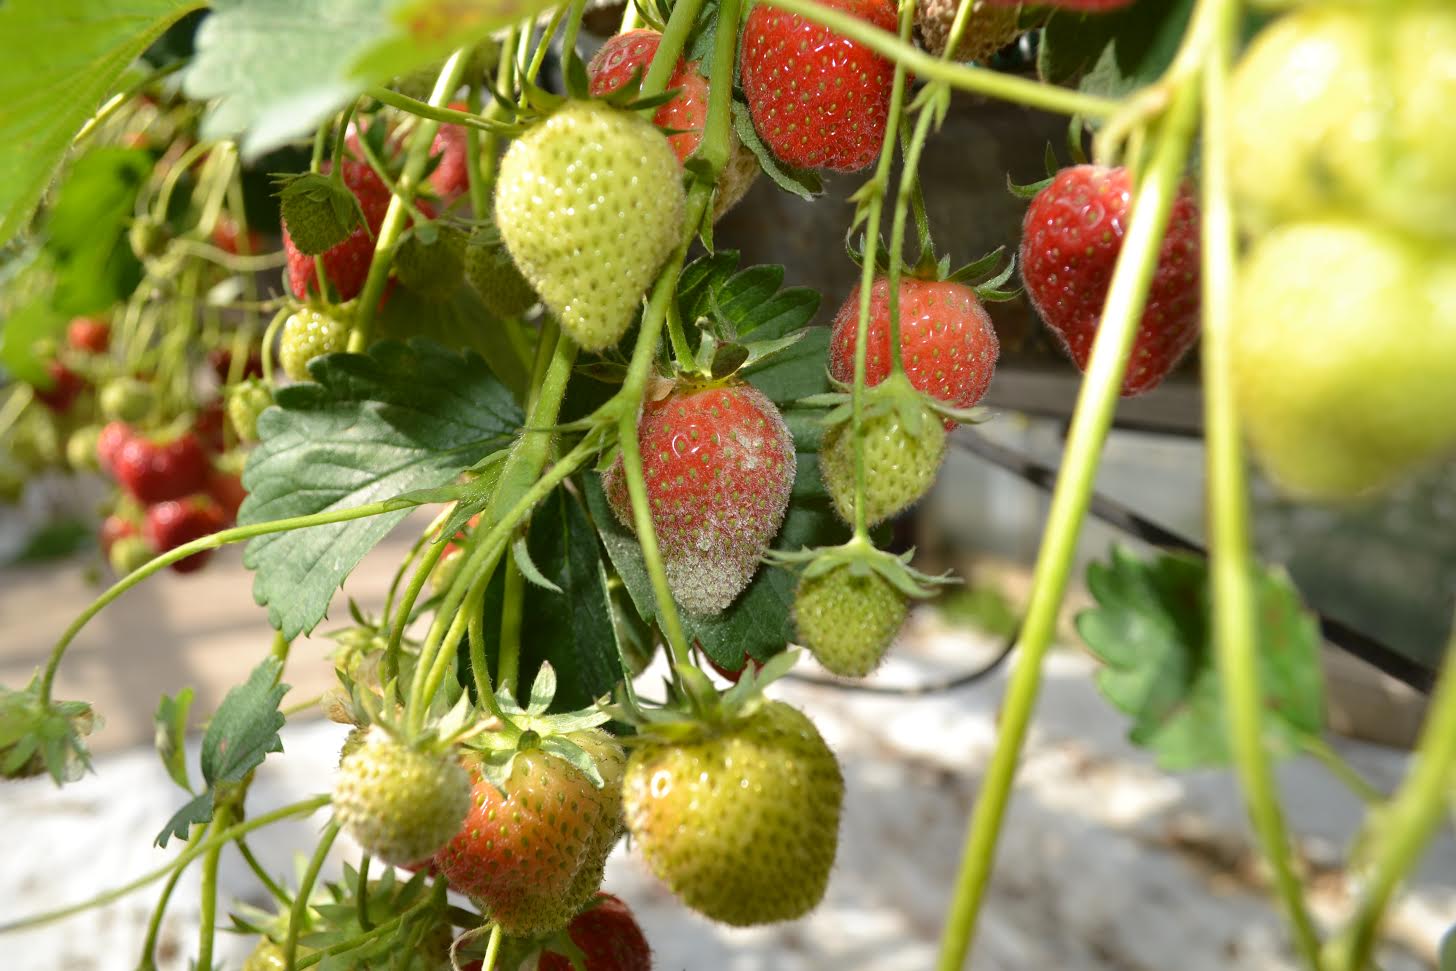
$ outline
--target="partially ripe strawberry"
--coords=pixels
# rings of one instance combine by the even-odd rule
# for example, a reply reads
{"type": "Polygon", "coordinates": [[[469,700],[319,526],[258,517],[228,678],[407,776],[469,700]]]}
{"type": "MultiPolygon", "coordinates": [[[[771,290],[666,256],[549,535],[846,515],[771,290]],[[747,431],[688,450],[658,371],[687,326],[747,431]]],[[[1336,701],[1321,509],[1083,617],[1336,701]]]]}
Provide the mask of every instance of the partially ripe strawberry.
{"type": "Polygon", "coordinates": [[[845,677],[863,677],[875,669],[904,622],[907,612],[906,597],[877,572],[871,570],[857,576],[849,564],[841,564],[823,575],[801,579],[795,592],[794,615],[799,640],[827,670],[845,677]]]}
{"type": "MultiPolygon", "coordinates": [[[[865,499],[867,524],[873,525],[898,514],[911,506],[927,493],[935,481],[945,450],[945,429],[938,416],[926,409],[913,424],[906,422],[901,415],[893,411],[867,417],[862,428],[866,482],[865,499]]],[[[851,422],[843,422],[826,431],[820,450],[820,471],[825,485],[840,515],[848,522],[854,522],[854,454],[851,422]]]]}
{"type": "Polygon", "coordinates": [[[101,469],[115,476],[116,461],[123,446],[135,436],[134,430],[123,421],[111,421],[102,428],[97,441],[97,458],[101,469]]]}
{"type": "Polygon", "coordinates": [[[51,360],[46,365],[46,370],[49,380],[49,387],[34,386],[34,398],[52,412],[58,414],[63,414],[69,411],[76,400],[87,385],[85,378],[73,371],[57,360],[51,360]]]}
{"type": "Polygon", "coordinates": [[[140,436],[131,437],[123,443],[112,461],[112,470],[119,484],[138,501],[148,505],[180,498],[201,491],[205,486],[210,464],[207,454],[193,433],[187,432],[170,439],[161,440],[140,436]]]}
{"type": "MultiPolygon", "coordinates": [[[[981,400],[990,384],[999,354],[999,342],[990,318],[972,288],[957,283],[902,278],[899,290],[900,338],[904,370],[913,387],[957,409],[971,408],[981,400]]],[[[866,386],[876,386],[890,374],[892,363],[890,343],[889,280],[879,276],[872,287],[866,351],[866,386]]],[[[855,286],[833,321],[829,368],[832,378],[849,385],[853,383],[860,305],[860,288],[855,286]]],[[[955,422],[945,421],[948,430],[955,422]]]]}
{"type": "MultiPolygon", "coordinates": [[[[601,892],[592,906],[572,919],[567,928],[567,935],[584,957],[582,971],[651,971],[652,964],[650,947],[632,912],[620,898],[601,892]]],[[[569,957],[551,951],[549,943],[537,962],[537,971],[575,971],[569,957]]]]}
{"type": "MultiPolygon", "coordinates": [[[[794,442],[777,408],[761,392],[744,383],[698,389],[685,384],[660,400],[645,402],[638,429],[646,488],[654,528],[674,598],[686,611],[701,615],[717,613],[727,607],[748,584],[781,525],[796,472],[794,442]]],[[[634,521],[621,459],[606,474],[604,485],[607,497],[620,522],[632,529],[634,521]]]]}
{"type": "Polygon", "coordinates": [[[596,798],[603,811],[601,822],[592,830],[578,873],[563,897],[563,904],[572,909],[578,909],[592,899],[603,883],[607,859],[625,831],[621,796],[627,758],[622,746],[615,737],[600,729],[589,729],[571,733],[569,737],[590,756],[603,780],[603,787],[596,791],[596,798]]]}
{"type": "MultiPolygon", "coordinates": [[[[740,78],[755,129],[776,157],[794,167],[852,172],[868,167],[879,155],[886,128],[895,64],[871,50],[816,23],[769,5],[754,5],[745,22],[741,50],[740,78]]],[[[852,15],[893,34],[897,27],[895,5],[887,0],[826,0],[825,5],[852,15]]]]}
{"type": "MultiPolygon", "coordinates": [[[[346,159],[343,171],[344,183],[359,201],[365,224],[356,226],[343,241],[328,249],[320,256],[329,282],[341,300],[352,300],[362,290],[372,258],[376,238],[390,201],[390,191],[367,164],[346,159]]],[[[301,299],[318,290],[314,258],[297,249],[285,225],[283,235],[290,288],[294,295],[301,299]]]]}
{"type": "MultiPolygon", "coordinates": [[[[226,526],[224,514],[216,502],[206,497],[192,496],[186,499],[163,501],[149,507],[146,513],[145,533],[154,551],[161,554],[221,530],[226,526]]],[[[213,550],[203,550],[172,564],[170,568],[179,573],[188,573],[202,568],[211,557],[213,550]]]]}
{"type": "Polygon", "coordinates": [[[311,381],[307,368],[308,362],[321,355],[345,351],[348,345],[350,328],[348,324],[321,310],[303,307],[286,319],[281,330],[279,350],[279,362],[287,376],[296,381],[311,381]]]}
{"type": "Polygon", "coordinates": [[[533,936],[551,932],[566,925],[585,900],[568,901],[568,892],[576,882],[587,855],[604,830],[615,832],[620,822],[616,810],[586,776],[569,763],[540,749],[516,753],[503,792],[481,774],[480,762],[468,758],[466,767],[472,778],[471,805],[462,828],[432,859],[451,889],[479,900],[489,917],[511,936],[533,936]]]}
{"type": "Polygon", "coordinates": [[[110,335],[110,325],[105,319],[91,317],[78,317],[71,320],[67,329],[67,344],[75,350],[99,354],[104,353],[109,349],[110,335]]]}
{"type": "Polygon", "coordinates": [[[425,861],[457,834],[470,806],[470,780],[464,769],[450,755],[425,752],[408,746],[376,727],[370,730],[360,746],[341,761],[333,790],[333,811],[342,828],[369,854],[389,864],[402,865],[425,861]]]}
{"type": "Polygon", "coordinates": [[[598,101],[569,101],[512,143],[501,162],[495,197],[495,215],[501,236],[520,270],[559,320],[563,331],[587,351],[601,351],[616,344],[630,325],[644,293],[683,233],[685,198],[677,157],[663,135],[644,118],[598,101]]]}
{"type": "Polygon", "coordinates": [[[703,725],[695,734],[675,740],[647,739],[632,747],[623,795],[631,841],[651,868],[686,905],[712,919],[738,927],[796,919],[811,910],[823,897],[836,853],[844,786],[838,763],[810,720],[802,712],[775,700],[725,724],[703,725]]]}
{"type": "MultiPolygon", "coordinates": [[[[1025,218],[1020,254],[1026,291],[1037,312],[1056,335],[1079,370],[1085,371],[1125,232],[1131,201],[1131,182],[1127,169],[1080,165],[1062,170],[1032,201],[1025,218]]],[[[1156,388],[1198,338],[1201,317],[1199,235],[1199,213],[1191,192],[1186,185],[1175,199],[1121,390],[1122,396],[1134,396],[1156,388]]]]}

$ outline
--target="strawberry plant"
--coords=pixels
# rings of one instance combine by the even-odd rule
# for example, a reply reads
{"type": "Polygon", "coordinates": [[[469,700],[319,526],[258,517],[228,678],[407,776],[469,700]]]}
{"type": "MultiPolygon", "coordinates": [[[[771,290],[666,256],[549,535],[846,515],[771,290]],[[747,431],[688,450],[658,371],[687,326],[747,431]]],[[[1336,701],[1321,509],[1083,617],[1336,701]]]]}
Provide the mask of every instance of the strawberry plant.
{"type": "Polygon", "coordinates": [[[880,529],[929,493],[962,426],[987,421],[1001,348],[997,304],[1025,297],[1080,379],[1010,676],[943,929],[941,971],[966,966],[1106,437],[1120,397],[1152,393],[1195,347],[1203,389],[1210,554],[1115,552],[1090,570],[1078,632],[1100,664],[1099,688],[1166,769],[1232,766],[1289,927],[1288,949],[1314,971],[1369,969],[1386,908],[1447,811],[1456,774],[1456,667],[1443,670],[1409,778],[1375,803],[1354,860],[1364,878],[1339,925],[1316,925],[1272,778],[1275,759],[1314,754],[1355,779],[1325,744],[1318,627],[1287,576],[1251,551],[1245,446],[1277,490],[1301,502],[1357,501],[1456,451],[1456,282],[1452,8],[1441,0],[1246,4],[1239,0],[678,0],[626,5],[620,29],[587,63],[583,2],[220,0],[141,0],[119,13],[100,0],[13,0],[0,6],[0,127],[12,149],[0,164],[0,501],[46,470],[98,471],[114,484],[96,528],[116,581],[70,623],[30,685],[0,689],[0,775],[72,781],[87,770],[97,711],[53,692],[69,644],[97,613],[161,571],[193,572],[220,546],[239,543],[273,642],[250,676],[208,714],[197,781],[184,756],[192,692],[160,700],[158,754],[185,797],[155,839],[173,860],[144,879],[57,913],[13,917],[0,931],[33,926],[162,883],[140,967],[155,966],[156,932],[182,870],[202,870],[195,967],[214,968],[220,857],[236,844],[278,907],[231,906],[232,929],[255,940],[247,968],[530,968],[629,971],[651,967],[651,946],[625,903],[602,890],[607,856],[625,841],[684,907],[732,927],[796,920],[816,908],[833,882],[847,800],[841,763],[806,712],[764,694],[807,650],[840,679],[866,678],[891,650],[911,607],[957,579],[920,573],[880,529]],[[937,186],[920,174],[955,100],[995,99],[1068,118],[1071,164],[1026,187],[1023,232],[988,255],[938,253],[929,224],[937,186]],[[825,172],[856,181],[844,233],[815,258],[854,262],[860,282],[846,293],[820,294],[715,242],[715,221],[754,184],[814,200],[825,172]],[[333,778],[299,803],[265,807],[249,791],[255,770],[279,753],[288,660],[318,647],[327,632],[339,685],[320,706],[350,731],[333,778]],[[349,602],[349,626],[321,631],[342,585],[373,547],[420,506],[434,511],[374,615],[349,602]],[[292,882],[261,868],[243,838],[280,820],[318,815],[322,831],[292,882]],[[633,683],[659,650],[666,657],[667,697],[647,702],[633,683]],[[359,853],[337,881],[320,872],[340,836],[359,853]],[[1008,49],[1036,50],[1036,76],[996,67],[1008,49]]]}

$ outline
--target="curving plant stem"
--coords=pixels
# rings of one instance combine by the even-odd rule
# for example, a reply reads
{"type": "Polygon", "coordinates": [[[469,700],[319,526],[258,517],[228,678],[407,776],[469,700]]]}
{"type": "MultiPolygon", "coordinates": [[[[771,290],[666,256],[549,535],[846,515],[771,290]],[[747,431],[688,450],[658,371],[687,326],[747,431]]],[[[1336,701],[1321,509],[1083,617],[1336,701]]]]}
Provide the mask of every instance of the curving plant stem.
{"type": "Polygon", "coordinates": [[[332,817],[326,825],[313,854],[302,876],[291,907],[287,934],[283,947],[284,969],[295,968],[298,943],[314,886],[326,858],[340,830],[340,823],[332,817]]]}
{"type": "Polygon", "coordinates": [[[1235,766],[1251,820],[1273,872],[1274,883],[1304,962],[1317,971],[1322,967],[1319,938],[1306,906],[1263,737],[1263,694],[1259,685],[1257,604],[1253,581],[1255,567],[1250,552],[1248,502],[1245,469],[1232,376],[1232,340],[1236,237],[1230,198],[1229,120],[1225,94],[1239,21],[1237,2],[1223,2],[1215,8],[1220,20],[1199,19],[1212,26],[1202,85],[1204,99],[1202,213],[1202,357],[1210,535],[1210,569],[1213,604],[1213,638],[1235,766]]]}
{"type": "Polygon", "coordinates": [[[1179,92],[1157,136],[1154,157],[1138,189],[1131,218],[1072,420],[1062,468],[1051,501],[1047,525],[1035,568],[1031,596],[1018,644],[1017,662],[1003,703],[996,747],[969,825],[968,838],[942,940],[939,971],[960,971],[973,941],[975,924],[995,859],[998,836],[1040,685],[1041,665],[1052,639],[1094,482],[1101,450],[1118,400],[1123,373],[1143,313],[1162,238],[1183,171],[1196,118],[1198,88],[1192,84],[1179,92]]]}

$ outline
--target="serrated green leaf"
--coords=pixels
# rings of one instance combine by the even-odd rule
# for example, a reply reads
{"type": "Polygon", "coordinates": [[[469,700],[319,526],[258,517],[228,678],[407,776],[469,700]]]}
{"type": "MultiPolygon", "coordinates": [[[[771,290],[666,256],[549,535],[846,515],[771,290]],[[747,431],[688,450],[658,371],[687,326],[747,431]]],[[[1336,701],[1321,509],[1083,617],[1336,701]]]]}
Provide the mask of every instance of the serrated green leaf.
{"type": "Polygon", "coordinates": [[[561,595],[562,590],[544,575],[531,559],[529,549],[524,535],[516,538],[511,547],[512,558],[517,568],[528,582],[544,590],[561,595]]]}
{"type": "Polygon", "coordinates": [[[69,316],[104,312],[133,291],[141,280],[141,268],[127,237],[138,193],[152,169],[152,158],[147,152],[120,148],[98,148],[83,155],[72,166],[58,192],[55,205],[45,216],[45,250],[51,258],[56,275],[52,303],[58,312],[69,316]]]}
{"type": "Polygon", "coordinates": [[[184,841],[189,838],[191,827],[196,824],[206,823],[212,819],[214,808],[214,792],[210,789],[196,796],[177,811],[168,821],[154,840],[155,845],[165,849],[170,838],[174,836],[184,841]]]}
{"type": "Polygon", "coordinates": [[[773,401],[781,406],[830,391],[827,367],[831,333],[828,327],[811,327],[804,330],[804,336],[792,346],[774,354],[762,363],[746,369],[744,377],[773,401]]]}
{"type": "Polygon", "coordinates": [[[209,723],[203,739],[201,761],[202,774],[210,786],[238,781],[263,762],[268,754],[283,750],[279,732],[285,720],[278,706],[289,686],[276,682],[282,670],[282,659],[269,656],[253,670],[246,682],[230,690],[209,723]]]}
{"type": "MultiPolygon", "coordinates": [[[[459,355],[425,341],[412,341],[407,345],[391,342],[375,345],[367,355],[337,353],[315,361],[310,368],[315,381],[280,389],[273,407],[259,418],[260,443],[251,454],[243,476],[249,495],[239,514],[240,525],[355,506],[445,484],[492,452],[507,446],[524,420],[512,397],[474,354],[459,355]]],[[[258,537],[249,542],[243,562],[255,572],[254,597],[269,608],[269,621],[289,638],[310,630],[324,617],[334,592],[362,558],[406,514],[404,510],[366,519],[258,537]]]]}
{"type": "Polygon", "coordinates": [[[136,58],[175,21],[203,4],[189,0],[10,0],[0,6],[0,93],[0,177],[0,246],[9,241],[27,221],[75,135],[136,58]]]}
{"type": "Polygon", "coordinates": [[[526,366],[511,343],[504,327],[487,310],[474,289],[463,283],[448,300],[432,300],[418,295],[403,287],[397,287],[391,294],[378,319],[380,337],[401,340],[423,338],[456,350],[472,350],[481,355],[493,373],[519,400],[523,400],[529,381],[526,366]]]}
{"type": "MultiPolygon", "coordinates": [[[[558,683],[551,709],[557,712],[575,711],[589,706],[598,698],[610,692],[622,676],[599,545],[591,523],[578,500],[567,491],[558,488],[532,514],[528,539],[529,554],[544,575],[564,591],[559,595],[532,585],[525,586],[523,612],[529,620],[521,630],[520,684],[527,684],[544,662],[550,661],[558,683]]],[[[487,622],[484,627],[487,661],[493,666],[498,655],[503,571],[498,571],[487,589],[483,609],[487,622]]],[[[466,643],[460,644],[460,677],[470,684],[471,676],[466,643]]]]}
{"type": "MultiPolygon", "coordinates": [[[[1207,562],[1193,556],[1167,553],[1142,561],[1126,550],[1115,549],[1109,563],[1092,563],[1086,581],[1098,605],[1079,614],[1076,627],[1090,649],[1104,664],[1097,686],[1113,705],[1133,717],[1130,740],[1154,752],[1164,767],[1177,770],[1229,762],[1219,676],[1212,648],[1207,562]]],[[[1255,578],[1259,624],[1259,671],[1264,700],[1265,742],[1274,756],[1287,756],[1302,750],[1302,740],[1321,734],[1324,711],[1317,624],[1283,573],[1261,572],[1255,578]]]]}
{"type": "Polygon", "coordinates": [[[185,687],[174,697],[162,696],[154,717],[155,730],[155,744],[161,760],[169,775],[179,787],[190,792],[191,786],[186,760],[185,740],[190,709],[195,693],[191,687],[185,687]]]}
{"type": "Polygon", "coordinates": [[[244,154],[251,158],[307,134],[364,89],[365,80],[351,76],[351,67],[361,54],[392,31],[387,15],[392,0],[215,0],[213,14],[197,29],[195,58],[184,76],[184,91],[194,99],[213,102],[203,122],[203,137],[224,138],[241,135],[244,154]]]}
{"type": "MultiPolygon", "coordinates": [[[[699,643],[714,661],[731,671],[743,667],[745,652],[763,662],[785,649],[792,634],[791,610],[796,577],[786,570],[763,566],[746,589],[726,610],[712,617],[695,617],[684,613],[681,618],[687,639],[699,643]]],[[[644,618],[656,617],[656,603],[636,536],[616,521],[602,492],[599,477],[589,475],[584,493],[615,571],[621,577],[639,614],[644,618]]],[[[771,548],[782,550],[834,545],[846,541],[850,532],[825,501],[796,500],[791,503],[783,525],[771,548]]]]}

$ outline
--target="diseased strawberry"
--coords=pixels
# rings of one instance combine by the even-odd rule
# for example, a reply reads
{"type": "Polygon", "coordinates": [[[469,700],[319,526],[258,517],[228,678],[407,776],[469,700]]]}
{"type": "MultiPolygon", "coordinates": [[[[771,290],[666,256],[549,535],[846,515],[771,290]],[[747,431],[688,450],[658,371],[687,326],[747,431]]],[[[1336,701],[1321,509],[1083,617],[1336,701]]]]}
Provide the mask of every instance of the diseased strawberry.
{"type": "Polygon", "coordinates": [[[295,381],[311,381],[307,368],[308,362],[321,355],[345,351],[348,344],[350,328],[347,322],[337,319],[329,313],[308,307],[302,307],[284,321],[280,338],[279,361],[285,373],[295,381]]]}
{"type": "MultiPolygon", "coordinates": [[[[1020,0],[1006,5],[998,5],[990,0],[971,0],[972,8],[952,59],[960,61],[979,61],[988,59],[1020,36],[1020,0]]],[[[960,4],[954,0],[918,0],[916,8],[916,26],[925,49],[936,57],[944,53],[960,4]]]]}
{"type": "Polygon", "coordinates": [[[597,886],[591,886],[581,900],[568,899],[591,850],[601,841],[603,832],[617,833],[620,810],[577,767],[539,748],[515,753],[503,791],[483,776],[478,758],[468,757],[466,767],[472,778],[471,808],[460,831],[434,857],[434,863],[451,888],[478,900],[505,932],[513,936],[534,936],[563,928],[597,886]]]}
{"type": "Polygon", "coordinates": [[[205,486],[210,465],[208,456],[194,434],[187,432],[170,439],[155,439],[143,436],[133,436],[121,445],[112,463],[113,472],[119,484],[138,501],[148,505],[180,498],[201,491],[205,486]]]}
{"type": "MultiPolygon", "coordinates": [[[[804,18],[767,5],[755,5],[745,21],[741,51],[740,78],[755,129],[776,157],[795,167],[849,172],[864,169],[878,157],[887,125],[894,70],[894,63],[860,44],[804,18]]],[[[887,0],[827,0],[826,6],[848,13],[892,34],[897,28],[895,5],[887,0]]]]}
{"type": "Polygon", "coordinates": [[[87,385],[85,378],[73,371],[57,360],[51,360],[46,365],[49,387],[34,386],[34,398],[53,413],[62,414],[68,412],[87,385]]]}
{"type": "MultiPolygon", "coordinates": [[[[1085,371],[1125,232],[1131,199],[1130,175],[1125,168],[1080,165],[1062,170],[1032,201],[1025,218],[1020,254],[1026,292],[1038,313],[1061,342],[1076,366],[1085,371]]],[[[1199,212],[1190,190],[1185,186],[1175,199],[1141,321],[1121,388],[1122,396],[1134,396],[1155,389],[1197,339],[1201,320],[1199,234],[1199,212]]]]}
{"type": "MultiPolygon", "coordinates": [[[[750,385],[738,383],[700,388],[685,383],[660,400],[645,402],[638,428],[644,475],[652,520],[673,595],[682,608],[700,616],[724,610],[751,580],[783,520],[796,471],[794,442],[782,417],[770,400],[750,385]]],[[[609,502],[621,523],[633,529],[634,521],[621,459],[606,474],[604,485],[609,502]]]]}
{"type": "MultiPolygon", "coordinates": [[[[978,403],[990,385],[999,354],[999,342],[990,318],[972,288],[954,282],[901,278],[899,290],[900,333],[902,360],[906,375],[915,388],[957,409],[967,409],[978,403]]],[[[879,276],[872,287],[867,333],[866,386],[876,386],[890,374],[892,363],[890,343],[889,280],[879,276]]],[[[833,321],[829,370],[834,379],[849,385],[853,383],[860,305],[860,288],[855,286],[833,321]]],[[[946,429],[954,427],[954,421],[945,420],[946,429]]]]}
{"type": "MultiPolygon", "coordinates": [[[[155,552],[161,554],[225,528],[226,524],[223,512],[216,502],[206,496],[192,496],[185,499],[162,501],[150,506],[146,513],[145,534],[155,552]]],[[[211,557],[213,550],[204,550],[171,564],[171,569],[179,573],[188,573],[202,568],[211,557]]]]}
{"type": "Polygon", "coordinates": [[[75,350],[99,354],[104,353],[109,349],[110,335],[110,325],[105,319],[90,317],[78,317],[71,320],[67,328],[67,344],[75,350]]]}
{"type": "MultiPolygon", "coordinates": [[[[650,947],[632,912],[620,898],[601,892],[590,907],[571,920],[566,932],[572,942],[583,954],[582,971],[651,971],[652,964],[650,947]]],[[[537,971],[573,971],[574,967],[570,958],[552,951],[549,942],[536,964],[537,971]]]]}
{"type": "Polygon", "coordinates": [[[875,669],[907,616],[906,597],[877,572],[868,569],[858,575],[849,564],[842,564],[821,575],[801,579],[795,592],[794,615],[799,640],[827,670],[845,677],[863,677],[875,669]]]}
{"type": "Polygon", "coordinates": [[[615,346],[631,323],[643,295],[683,233],[685,198],[677,157],[663,135],[644,118],[599,101],[572,100],[515,140],[501,161],[495,199],[495,217],[501,236],[516,264],[560,322],[563,331],[589,352],[615,346]]]}
{"type": "MultiPolygon", "coordinates": [[[[342,179],[358,201],[364,216],[364,225],[355,226],[343,241],[327,249],[320,255],[329,282],[342,301],[352,299],[362,290],[372,258],[376,237],[390,201],[390,191],[366,163],[345,160],[342,179]]],[[[301,300],[311,291],[318,291],[314,257],[301,251],[294,243],[286,225],[283,234],[290,288],[301,300]]]]}
{"type": "Polygon", "coordinates": [[[123,446],[136,435],[134,430],[123,421],[110,421],[102,428],[97,441],[97,457],[100,468],[114,476],[116,461],[123,446]]]}
{"type": "Polygon", "coordinates": [[[809,911],[822,899],[837,849],[839,820],[844,788],[838,762],[806,715],[782,702],[767,702],[722,724],[703,723],[695,733],[674,740],[648,739],[632,747],[623,795],[631,841],[656,875],[688,906],[710,918],[736,927],[796,919],[809,911]]]}
{"type": "MultiPolygon", "coordinates": [[[[867,524],[872,525],[903,512],[926,494],[933,485],[945,451],[945,428],[937,415],[927,407],[907,415],[904,409],[891,407],[866,414],[862,427],[866,517],[867,524]]],[[[854,522],[854,448],[851,421],[832,426],[825,434],[819,452],[821,476],[838,512],[848,522],[854,522]]]]}
{"type": "Polygon", "coordinates": [[[428,859],[458,833],[470,806],[471,789],[468,774],[452,756],[415,749],[375,726],[356,749],[341,760],[333,791],[334,814],[343,829],[369,854],[390,864],[405,865],[428,859]]]}

